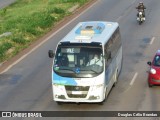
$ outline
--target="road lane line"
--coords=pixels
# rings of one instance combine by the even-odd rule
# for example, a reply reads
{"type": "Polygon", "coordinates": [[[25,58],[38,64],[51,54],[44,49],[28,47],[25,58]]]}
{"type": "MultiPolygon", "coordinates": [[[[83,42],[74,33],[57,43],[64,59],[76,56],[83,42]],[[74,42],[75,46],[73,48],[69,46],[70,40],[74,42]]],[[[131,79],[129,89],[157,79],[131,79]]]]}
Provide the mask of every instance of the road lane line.
{"type": "Polygon", "coordinates": [[[138,73],[136,72],[133,77],[130,83],[130,85],[133,85],[134,82],[137,77],[138,73]]]}
{"type": "Polygon", "coordinates": [[[131,4],[134,4],[137,0],[134,0],[134,2],[133,0],[131,4]]]}
{"type": "Polygon", "coordinates": [[[134,0],[124,12],[115,20],[118,22],[119,22],[121,18],[127,14],[129,12],[127,11],[131,11],[129,10],[133,7],[131,7],[133,3],[134,4],[137,0],[134,0]]]}
{"type": "Polygon", "coordinates": [[[119,22],[122,17],[123,16],[119,16],[116,21],[119,22]]]}
{"type": "Polygon", "coordinates": [[[49,40],[50,39],[56,34],[68,25],[75,20],[80,16],[83,14],[92,7],[98,2],[100,1],[98,0],[90,6],[85,10],[78,15],[70,21],[56,31],[51,35],[49,36],[44,40],[32,49],[27,53],[21,57],[16,61],[10,65],[4,70],[0,73],[1,74],[5,73],[6,72],[15,65],[22,60],[27,56],[37,49],[38,48],[43,44],[49,40]]]}
{"type": "Polygon", "coordinates": [[[154,38],[153,36],[149,44],[151,45],[154,41],[155,40],[155,36],[154,38]]]}

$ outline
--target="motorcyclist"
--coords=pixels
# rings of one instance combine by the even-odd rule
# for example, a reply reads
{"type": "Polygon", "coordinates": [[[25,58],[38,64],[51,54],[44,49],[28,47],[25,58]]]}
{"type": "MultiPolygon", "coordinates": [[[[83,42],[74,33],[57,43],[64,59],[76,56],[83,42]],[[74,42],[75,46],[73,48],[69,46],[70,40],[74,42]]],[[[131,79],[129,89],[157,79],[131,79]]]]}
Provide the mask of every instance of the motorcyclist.
{"type": "MultiPolygon", "coordinates": [[[[144,6],[143,2],[139,2],[139,5],[135,8],[139,11],[137,12],[142,12],[144,18],[145,16],[145,11],[146,7],[144,6]]],[[[138,14],[137,15],[138,17],[138,14]]]]}

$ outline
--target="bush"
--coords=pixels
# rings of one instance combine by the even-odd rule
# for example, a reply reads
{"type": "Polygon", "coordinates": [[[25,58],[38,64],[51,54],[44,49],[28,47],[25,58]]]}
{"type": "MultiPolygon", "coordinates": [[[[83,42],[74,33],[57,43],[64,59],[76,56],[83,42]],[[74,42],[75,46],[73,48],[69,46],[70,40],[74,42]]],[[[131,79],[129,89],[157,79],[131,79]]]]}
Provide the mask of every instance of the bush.
{"type": "Polygon", "coordinates": [[[12,41],[19,44],[25,45],[26,44],[26,40],[21,37],[16,37],[12,38],[12,41]]]}
{"type": "Polygon", "coordinates": [[[9,58],[11,56],[16,54],[23,49],[27,47],[30,43],[38,38],[44,34],[52,28],[56,22],[62,19],[70,13],[68,12],[69,8],[77,4],[81,5],[88,0],[16,0],[16,2],[5,8],[1,10],[0,11],[0,18],[1,22],[0,27],[0,34],[7,33],[5,32],[10,32],[14,33],[11,36],[7,37],[3,37],[3,42],[1,37],[0,46],[0,62],[4,60],[9,58]],[[9,52],[10,54],[10,49],[12,55],[8,54],[9,52]],[[14,50],[13,48],[14,45],[14,50]]]}
{"type": "Polygon", "coordinates": [[[4,57],[5,54],[7,50],[9,50],[12,46],[12,44],[8,42],[5,42],[1,44],[0,47],[0,57],[4,57]]]}
{"type": "Polygon", "coordinates": [[[65,12],[63,9],[59,8],[54,8],[54,12],[57,14],[64,14],[65,12]]]}
{"type": "Polygon", "coordinates": [[[68,2],[73,3],[77,3],[80,2],[78,3],[83,3],[87,1],[88,0],[62,0],[62,2],[68,2]]]}
{"type": "Polygon", "coordinates": [[[49,14],[46,12],[36,12],[38,13],[34,13],[30,19],[30,22],[27,24],[31,27],[29,28],[37,28],[35,27],[45,28],[50,27],[54,21],[54,17],[53,17],[49,14]]]}

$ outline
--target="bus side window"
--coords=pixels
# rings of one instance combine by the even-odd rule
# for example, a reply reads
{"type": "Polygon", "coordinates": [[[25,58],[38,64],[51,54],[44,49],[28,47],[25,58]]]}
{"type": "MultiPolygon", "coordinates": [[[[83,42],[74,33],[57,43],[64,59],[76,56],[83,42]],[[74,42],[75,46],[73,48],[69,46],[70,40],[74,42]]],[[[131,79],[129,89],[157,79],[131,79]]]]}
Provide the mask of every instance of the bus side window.
{"type": "Polygon", "coordinates": [[[115,32],[112,37],[113,43],[111,50],[112,52],[112,56],[115,57],[118,51],[121,46],[120,33],[119,29],[117,27],[117,30],[115,32]]]}
{"type": "Polygon", "coordinates": [[[105,66],[107,67],[111,62],[111,51],[108,51],[106,48],[105,51],[105,66]]]}
{"type": "Polygon", "coordinates": [[[105,46],[105,63],[107,67],[111,62],[112,60],[112,48],[113,44],[112,37],[107,43],[105,46]]]}
{"type": "Polygon", "coordinates": [[[110,51],[106,49],[105,52],[105,58],[107,61],[112,58],[111,55],[111,51],[110,51]]]}

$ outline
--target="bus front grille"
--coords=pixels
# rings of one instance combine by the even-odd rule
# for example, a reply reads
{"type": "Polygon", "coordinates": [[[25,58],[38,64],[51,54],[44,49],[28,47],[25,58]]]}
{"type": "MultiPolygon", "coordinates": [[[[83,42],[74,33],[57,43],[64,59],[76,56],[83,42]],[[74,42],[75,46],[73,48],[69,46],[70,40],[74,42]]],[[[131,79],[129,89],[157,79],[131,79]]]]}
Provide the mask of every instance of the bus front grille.
{"type": "Polygon", "coordinates": [[[87,95],[89,90],[89,86],[65,86],[66,92],[68,96],[68,97],[73,98],[85,98],[87,95]],[[72,93],[75,92],[79,93],[80,91],[80,94],[78,94],[74,93],[76,94],[72,93]]]}
{"type": "Polygon", "coordinates": [[[89,90],[89,86],[65,86],[66,91],[88,91],[89,90]]]}
{"type": "Polygon", "coordinates": [[[68,94],[67,93],[68,97],[73,98],[84,98],[88,95],[86,94],[76,95],[72,94],[68,94]]]}

